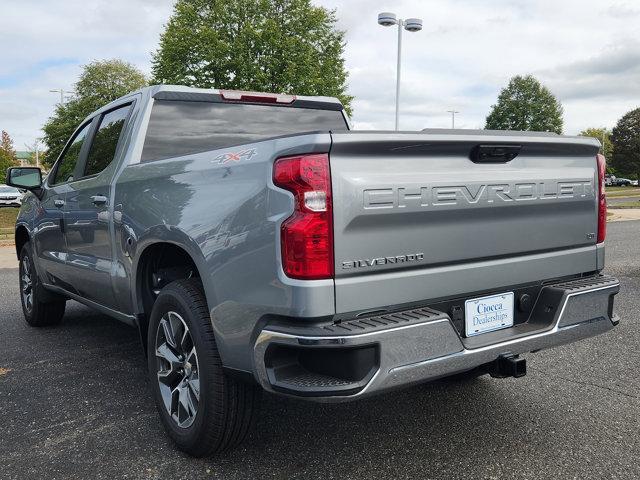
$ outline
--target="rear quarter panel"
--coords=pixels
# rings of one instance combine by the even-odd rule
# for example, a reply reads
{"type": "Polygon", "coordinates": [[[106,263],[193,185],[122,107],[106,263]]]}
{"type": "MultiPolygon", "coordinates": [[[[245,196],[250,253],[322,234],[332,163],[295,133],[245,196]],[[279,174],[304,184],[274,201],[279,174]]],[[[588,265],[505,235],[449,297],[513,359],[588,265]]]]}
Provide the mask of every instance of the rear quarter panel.
{"type": "Polygon", "coordinates": [[[279,224],[292,212],[292,198],[290,194],[274,187],[271,181],[273,160],[279,156],[328,151],[330,139],[329,134],[313,134],[287,137],[176,158],[131,165],[125,168],[117,180],[114,209],[116,256],[118,273],[115,284],[117,297],[122,299],[121,310],[138,313],[141,307],[135,293],[137,263],[144,249],[158,242],[174,243],[187,251],[195,261],[202,279],[220,351],[225,365],[246,370],[252,370],[251,337],[256,325],[267,314],[315,317],[335,314],[333,281],[317,281],[300,288],[300,283],[282,276],[278,243],[279,224]],[[226,154],[255,149],[253,154],[238,161],[224,161],[226,154]]]}

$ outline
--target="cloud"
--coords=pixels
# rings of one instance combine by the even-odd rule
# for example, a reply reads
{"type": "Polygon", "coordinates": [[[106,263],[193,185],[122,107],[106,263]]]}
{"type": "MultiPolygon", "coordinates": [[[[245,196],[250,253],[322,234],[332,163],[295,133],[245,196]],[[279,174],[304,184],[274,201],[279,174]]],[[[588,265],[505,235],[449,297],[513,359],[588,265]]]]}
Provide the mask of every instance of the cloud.
{"type": "Polygon", "coordinates": [[[549,84],[562,100],[584,100],[593,99],[604,100],[640,98],[640,43],[629,40],[590,58],[572,62],[541,73],[547,78],[549,84]]]}
{"type": "Polygon", "coordinates": [[[636,4],[636,6],[631,2],[617,2],[612,5],[608,6],[605,11],[607,15],[616,18],[627,20],[631,18],[640,16],[640,9],[636,4]]]}
{"type": "Polygon", "coordinates": [[[450,126],[450,116],[446,111],[454,108],[461,112],[456,118],[456,126],[472,128],[481,127],[500,90],[513,75],[534,74],[562,100],[565,112],[565,133],[573,134],[590,125],[613,125],[622,114],[634,107],[638,98],[640,53],[636,39],[635,2],[618,2],[603,10],[602,2],[573,0],[528,0],[497,0],[490,2],[471,0],[447,0],[383,2],[352,2],[348,0],[318,0],[325,6],[337,6],[338,14],[346,13],[341,25],[349,30],[346,63],[351,72],[350,93],[355,96],[353,121],[357,127],[389,128],[393,126],[396,44],[394,28],[379,27],[376,22],[378,11],[393,11],[403,18],[416,16],[424,19],[424,31],[413,34],[403,32],[403,47],[401,109],[401,128],[406,129],[450,126]]]}
{"type": "Polygon", "coordinates": [[[81,71],[81,66],[92,61],[117,57],[130,62],[146,73],[150,73],[150,54],[156,47],[163,24],[168,20],[173,4],[172,0],[133,0],[85,1],[73,0],[44,2],[35,0],[22,0],[18,2],[2,2],[2,28],[0,32],[0,45],[4,45],[3,60],[0,64],[0,128],[8,131],[14,139],[16,149],[24,149],[24,143],[32,144],[34,139],[42,135],[40,128],[53,112],[60,95],[48,91],[54,89],[71,90],[81,71]]]}
{"type": "MultiPolygon", "coordinates": [[[[562,101],[565,113],[565,132],[573,134],[589,126],[612,126],[621,115],[638,105],[640,98],[640,45],[636,39],[640,6],[634,1],[603,2],[594,0],[494,0],[490,2],[474,0],[312,0],[317,4],[337,11],[338,27],[346,31],[346,65],[350,73],[348,90],[355,96],[353,121],[357,128],[391,129],[394,122],[396,50],[397,30],[377,25],[377,13],[384,11],[396,12],[401,18],[418,17],[424,20],[423,32],[403,34],[401,109],[401,128],[450,127],[451,118],[446,110],[457,109],[456,127],[482,128],[486,116],[499,91],[513,75],[532,73],[542,80],[562,101]]],[[[0,129],[7,129],[15,139],[17,148],[41,135],[39,129],[53,110],[58,98],[50,89],[58,88],[71,89],[83,65],[93,60],[117,57],[130,62],[149,74],[151,54],[157,47],[159,36],[172,11],[173,0],[58,0],[52,1],[22,0],[3,3],[0,42],[5,47],[0,65],[0,129]]]]}

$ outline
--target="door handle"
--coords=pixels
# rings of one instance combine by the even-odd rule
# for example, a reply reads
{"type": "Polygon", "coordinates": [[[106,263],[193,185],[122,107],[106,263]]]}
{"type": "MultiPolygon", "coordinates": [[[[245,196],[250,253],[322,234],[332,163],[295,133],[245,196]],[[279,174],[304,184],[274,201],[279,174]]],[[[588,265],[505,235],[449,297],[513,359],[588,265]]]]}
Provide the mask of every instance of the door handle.
{"type": "Polygon", "coordinates": [[[100,195],[95,195],[91,197],[91,199],[94,205],[99,206],[107,204],[108,200],[106,196],[100,195]]]}
{"type": "Polygon", "coordinates": [[[62,208],[65,204],[64,200],[59,199],[55,199],[54,202],[55,207],[60,208],[62,208]]]}

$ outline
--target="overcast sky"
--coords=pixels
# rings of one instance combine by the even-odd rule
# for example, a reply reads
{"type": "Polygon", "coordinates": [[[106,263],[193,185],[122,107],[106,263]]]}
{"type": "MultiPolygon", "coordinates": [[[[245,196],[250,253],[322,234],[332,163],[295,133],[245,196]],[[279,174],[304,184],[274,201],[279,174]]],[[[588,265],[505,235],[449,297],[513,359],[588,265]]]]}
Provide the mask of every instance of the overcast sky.
{"type": "MultiPolygon", "coordinates": [[[[403,18],[418,17],[424,20],[424,31],[404,34],[400,129],[450,126],[449,109],[459,110],[455,126],[466,128],[483,128],[484,120],[500,89],[515,74],[534,74],[558,96],[564,106],[565,134],[575,134],[589,126],[613,126],[618,118],[627,111],[640,106],[640,0],[420,0],[388,1],[352,0],[313,0],[317,4],[336,9],[340,28],[347,31],[346,62],[349,73],[349,93],[355,96],[353,120],[356,128],[389,129],[393,127],[395,83],[396,30],[377,26],[377,12],[393,11],[403,18]]],[[[48,90],[62,88],[70,91],[84,64],[90,61],[117,57],[133,63],[146,73],[150,73],[150,54],[156,48],[159,35],[172,10],[173,0],[75,0],[55,1],[33,0],[0,0],[2,60],[0,64],[0,128],[10,132],[19,151],[41,134],[40,128],[52,111],[60,96],[48,90]]]]}

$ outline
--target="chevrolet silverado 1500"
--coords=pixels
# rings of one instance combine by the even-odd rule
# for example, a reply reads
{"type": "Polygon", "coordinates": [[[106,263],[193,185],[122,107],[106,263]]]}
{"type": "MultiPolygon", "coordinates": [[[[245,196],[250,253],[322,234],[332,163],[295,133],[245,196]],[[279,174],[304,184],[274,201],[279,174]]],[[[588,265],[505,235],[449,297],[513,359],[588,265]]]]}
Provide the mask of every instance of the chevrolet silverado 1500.
{"type": "Polygon", "coordinates": [[[162,424],[179,447],[195,456],[223,450],[242,442],[254,418],[261,390],[320,401],[344,401],[452,375],[522,376],[526,371],[524,354],[601,334],[614,327],[613,299],[619,288],[617,279],[602,274],[606,223],[605,166],[595,139],[541,133],[450,130],[411,132],[352,132],[339,101],[332,99],[155,85],[130,94],[91,114],[76,130],[45,180],[35,168],[10,168],[7,183],[31,191],[23,201],[15,231],[23,312],[28,324],[37,327],[59,323],[71,298],[138,328],[148,359],[149,378],[162,424]]]}

